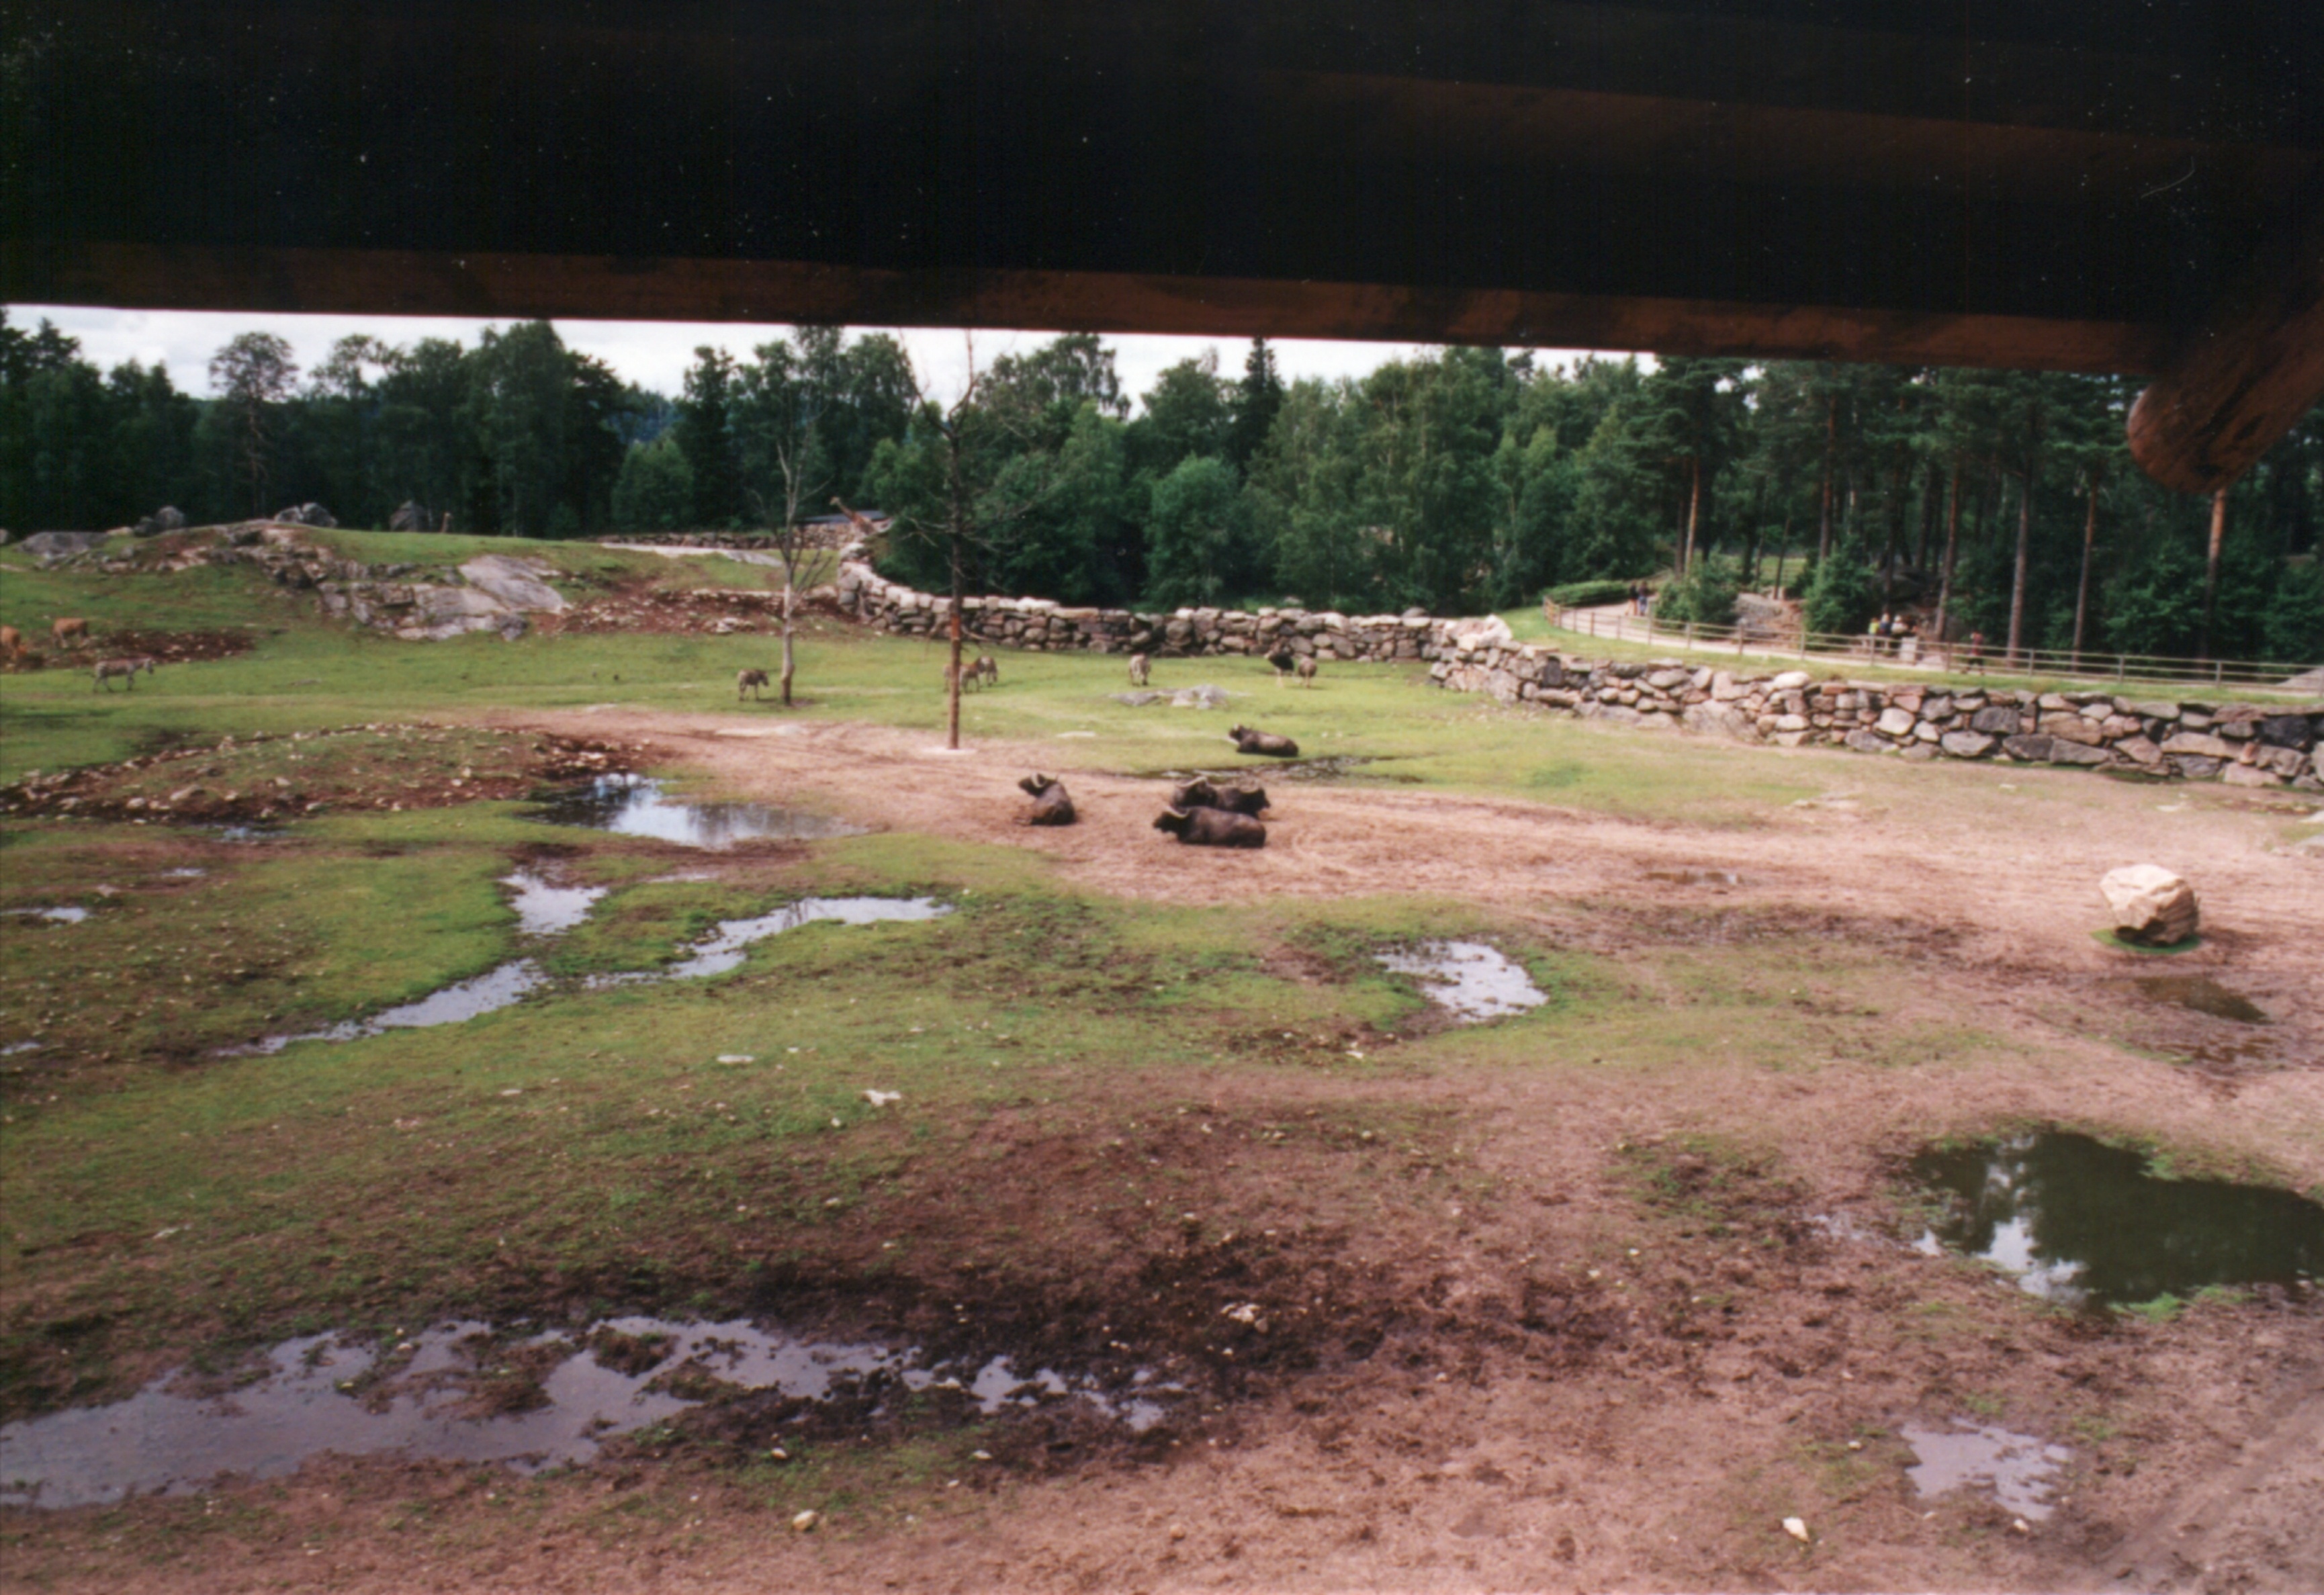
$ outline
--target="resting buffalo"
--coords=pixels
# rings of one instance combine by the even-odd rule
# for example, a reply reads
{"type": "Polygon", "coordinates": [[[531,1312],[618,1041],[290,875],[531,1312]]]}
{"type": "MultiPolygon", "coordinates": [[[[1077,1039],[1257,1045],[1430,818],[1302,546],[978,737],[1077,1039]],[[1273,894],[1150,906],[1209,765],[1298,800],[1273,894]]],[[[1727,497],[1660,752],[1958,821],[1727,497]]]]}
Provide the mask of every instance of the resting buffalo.
{"type": "Polygon", "coordinates": [[[1035,800],[1027,821],[1028,825],[1043,826],[1068,825],[1075,823],[1076,816],[1072,799],[1062,783],[1044,774],[1037,773],[1019,781],[1019,786],[1035,800]]]}
{"type": "Polygon", "coordinates": [[[1237,725],[1227,733],[1241,753],[1286,758],[1297,758],[1299,750],[1296,742],[1286,736],[1237,725]]]}
{"type": "Polygon", "coordinates": [[[1254,849],[1265,847],[1267,833],[1264,824],[1247,816],[1216,808],[1203,807],[1185,810],[1169,809],[1154,820],[1155,828],[1174,834],[1182,844],[1254,849]]]}
{"type": "Polygon", "coordinates": [[[1255,816],[1269,807],[1264,788],[1241,786],[1218,788],[1206,778],[1199,777],[1175,788],[1169,805],[1175,809],[1212,808],[1255,816]]]}

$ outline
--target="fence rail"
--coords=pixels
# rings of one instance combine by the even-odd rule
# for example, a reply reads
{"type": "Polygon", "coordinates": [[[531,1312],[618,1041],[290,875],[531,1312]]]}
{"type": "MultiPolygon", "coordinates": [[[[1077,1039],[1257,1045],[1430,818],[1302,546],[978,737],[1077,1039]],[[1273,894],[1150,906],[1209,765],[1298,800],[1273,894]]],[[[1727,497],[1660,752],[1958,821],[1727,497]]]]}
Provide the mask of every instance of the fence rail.
{"type": "Polygon", "coordinates": [[[1861,634],[1794,632],[1761,624],[1716,625],[1692,622],[1675,623],[1608,608],[1567,609],[1545,602],[1545,615],[1556,629],[1609,641],[1626,641],[1692,652],[1729,653],[1738,657],[1843,661],[1895,668],[1957,674],[1998,670],[2013,674],[2100,684],[2260,688],[2324,697],[2324,687],[2312,680],[2295,687],[2293,678],[2318,676],[2324,668],[2313,663],[2186,659],[2093,650],[2018,650],[2014,652],[1988,642],[1977,653],[1964,641],[1932,643],[1917,637],[1886,639],[1861,634]]]}

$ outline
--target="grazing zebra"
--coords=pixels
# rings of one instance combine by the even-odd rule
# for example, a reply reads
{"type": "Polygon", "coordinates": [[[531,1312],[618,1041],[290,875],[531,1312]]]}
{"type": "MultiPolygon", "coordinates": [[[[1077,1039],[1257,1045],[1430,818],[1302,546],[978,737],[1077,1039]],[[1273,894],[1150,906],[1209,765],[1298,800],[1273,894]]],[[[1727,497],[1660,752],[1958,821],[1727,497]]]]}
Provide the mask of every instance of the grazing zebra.
{"type": "Polygon", "coordinates": [[[763,690],[770,683],[769,673],[763,669],[746,668],[738,672],[736,680],[738,701],[742,701],[747,692],[763,700],[763,690]]]}
{"type": "Polygon", "coordinates": [[[107,680],[115,676],[125,678],[129,688],[134,691],[134,675],[142,669],[150,675],[156,671],[156,661],[149,657],[101,659],[93,668],[93,691],[102,688],[107,680]]]}

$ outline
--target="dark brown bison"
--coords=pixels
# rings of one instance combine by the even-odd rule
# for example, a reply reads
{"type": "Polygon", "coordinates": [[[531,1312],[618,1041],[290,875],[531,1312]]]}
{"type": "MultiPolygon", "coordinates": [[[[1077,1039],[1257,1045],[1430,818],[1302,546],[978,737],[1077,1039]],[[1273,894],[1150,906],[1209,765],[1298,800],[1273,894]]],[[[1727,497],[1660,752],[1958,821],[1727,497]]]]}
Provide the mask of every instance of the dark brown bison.
{"type": "Polygon", "coordinates": [[[1198,777],[1174,788],[1169,806],[1175,809],[1213,808],[1255,816],[1269,807],[1264,788],[1246,786],[1218,787],[1205,778],[1198,777]]]}
{"type": "Polygon", "coordinates": [[[1228,734],[1240,753],[1285,758],[1296,758],[1300,752],[1297,744],[1289,737],[1241,726],[1232,727],[1228,734]]]}
{"type": "Polygon", "coordinates": [[[1062,783],[1044,774],[1037,773],[1019,781],[1019,786],[1035,800],[1027,819],[1028,824],[1038,826],[1069,825],[1077,822],[1072,799],[1062,783]]]}
{"type": "Polygon", "coordinates": [[[1181,844],[1253,849],[1265,847],[1267,832],[1263,823],[1244,815],[1216,808],[1202,807],[1185,810],[1170,808],[1154,821],[1154,828],[1174,834],[1181,844]]]}
{"type": "Polygon", "coordinates": [[[1279,644],[1267,656],[1267,662],[1274,668],[1278,683],[1290,675],[1296,662],[1296,657],[1287,644],[1279,644]]]}

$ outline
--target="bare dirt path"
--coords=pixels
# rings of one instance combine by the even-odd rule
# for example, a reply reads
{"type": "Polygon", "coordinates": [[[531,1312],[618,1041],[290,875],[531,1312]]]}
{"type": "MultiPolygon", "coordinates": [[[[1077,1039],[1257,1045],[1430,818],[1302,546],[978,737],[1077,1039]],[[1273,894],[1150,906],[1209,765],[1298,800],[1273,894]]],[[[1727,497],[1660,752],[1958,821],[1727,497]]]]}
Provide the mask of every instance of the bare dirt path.
{"type": "MultiPolygon", "coordinates": [[[[1070,829],[1028,829],[1017,779],[1057,760],[1055,744],[986,741],[949,754],[932,735],[860,724],[668,715],[610,709],[524,719],[571,736],[606,735],[656,743],[740,796],[824,806],[873,827],[1027,848],[1052,860],[1071,884],[1126,897],[1194,902],[1379,894],[1425,894],[1526,909],[1580,900],[1666,912],[1675,904],[1779,909],[1924,930],[1948,942],[1948,962],[1960,968],[2100,981],[2154,973],[2163,962],[2131,959],[2091,938],[2105,912],[2096,882],[2109,868],[2151,861],[2187,874],[2203,896],[2206,947],[2167,961],[2170,973],[2222,969],[2290,1027],[2273,1039],[2324,1056],[2313,991],[2324,938],[2324,863],[2279,850],[2278,833],[2303,806],[2290,793],[2238,807],[2223,792],[2113,783],[2080,773],[2006,767],[1897,767],[1834,751],[1737,750],[1738,759],[1784,759],[1812,770],[1827,790],[1752,829],[1628,821],[1508,798],[1318,782],[1270,782],[1264,765],[1250,770],[1276,798],[1267,850],[1252,855],[1183,848],[1150,828],[1168,784],[1090,770],[1065,772],[1083,821],[1070,829]],[[1660,879],[1688,871],[1733,873],[1737,884],[1660,879]]],[[[1581,735],[1635,736],[1624,728],[1574,727],[1581,735]]]]}

